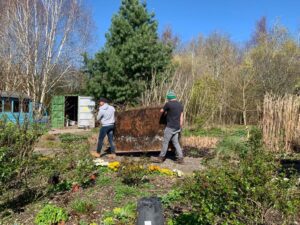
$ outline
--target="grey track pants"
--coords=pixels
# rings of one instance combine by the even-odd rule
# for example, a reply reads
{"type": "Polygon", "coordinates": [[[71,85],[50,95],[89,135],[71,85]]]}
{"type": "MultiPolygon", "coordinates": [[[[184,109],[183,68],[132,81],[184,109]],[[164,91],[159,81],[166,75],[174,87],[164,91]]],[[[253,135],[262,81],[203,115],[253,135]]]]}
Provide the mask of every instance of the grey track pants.
{"type": "Polygon", "coordinates": [[[173,129],[168,127],[166,127],[164,131],[164,138],[163,142],[162,149],[159,156],[161,157],[165,157],[166,154],[168,149],[169,143],[171,140],[176,150],[176,154],[178,158],[183,158],[183,153],[179,143],[179,136],[180,130],[173,129]]]}

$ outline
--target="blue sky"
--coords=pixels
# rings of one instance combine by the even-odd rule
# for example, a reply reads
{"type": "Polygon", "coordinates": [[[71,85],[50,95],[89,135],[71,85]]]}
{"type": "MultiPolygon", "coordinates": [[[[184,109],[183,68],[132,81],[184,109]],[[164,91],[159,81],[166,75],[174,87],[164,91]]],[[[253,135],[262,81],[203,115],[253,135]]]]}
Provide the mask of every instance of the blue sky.
{"type": "MultiPolygon", "coordinates": [[[[300,29],[300,0],[209,0],[148,0],[147,3],[149,12],[154,12],[159,24],[159,33],[168,26],[172,27],[173,32],[179,36],[184,43],[198,36],[200,33],[206,36],[215,31],[221,32],[229,35],[234,42],[241,43],[249,40],[255,26],[256,21],[263,16],[266,16],[268,23],[272,25],[278,21],[282,24],[287,27],[293,36],[298,36],[300,29]]],[[[98,50],[105,44],[105,34],[109,29],[112,15],[117,13],[121,0],[87,0],[88,4],[91,6],[96,27],[96,42],[92,49],[93,52],[98,50]]]]}

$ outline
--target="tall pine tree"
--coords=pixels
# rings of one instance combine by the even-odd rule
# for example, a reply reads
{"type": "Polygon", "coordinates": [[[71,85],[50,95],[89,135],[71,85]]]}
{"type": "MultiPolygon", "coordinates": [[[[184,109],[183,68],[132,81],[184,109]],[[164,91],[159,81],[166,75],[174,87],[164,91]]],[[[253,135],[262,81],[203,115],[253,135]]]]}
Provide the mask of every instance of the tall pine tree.
{"type": "Polygon", "coordinates": [[[153,74],[159,79],[171,64],[172,47],[164,44],[159,40],[157,32],[157,22],[154,18],[154,14],[147,13],[146,3],[142,3],[138,0],[122,0],[119,12],[113,16],[111,26],[106,36],[106,43],[104,48],[96,54],[94,59],[89,59],[85,58],[85,70],[89,77],[87,88],[88,94],[92,95],[97,98],[104,96],[111,99],[117,103],[123,103],[136,102],[138,98],[147,86],[153,74]]]}

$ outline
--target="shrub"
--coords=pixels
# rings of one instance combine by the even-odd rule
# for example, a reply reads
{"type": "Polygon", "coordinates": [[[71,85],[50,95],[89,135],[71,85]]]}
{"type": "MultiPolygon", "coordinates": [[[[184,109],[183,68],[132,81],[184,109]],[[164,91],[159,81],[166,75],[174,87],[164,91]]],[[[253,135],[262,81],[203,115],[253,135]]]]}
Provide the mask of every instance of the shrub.
{"type": "MultiPolygon", "coordinates": [[[[279,166],[273,155],[264,150],[261,145],[260,131],[256,129],[250,132],[251,135],[248,142],[241,144],[246,150],[244,154],[240,154],[238,158],[234,158],[234,163],[229,159],[223,160],[220,165],[212,164],[208,164],[206,171],[196,172],[194,176],[188,178],[183,182],[181,195],[183,199],[187,200],[187,205],[191,206],[192,210],[187,214],[183,214],[173,220],[173,224],[268,224],[268,220],[271,212],[279,218],[281,224],[293,222],[295,216],[299,211],[300,197],[296,189],[295,179],[287,179],[278,172],[279,166]],[[194,221],[191,223],[187,223],[182,221],[194,221]]],[[[229,148],[235,147],[235,144],[229,148]]],[[[238,152],[238,149],[233,150],[238,152]]]]}
{"type": "Polygon", "coordinates": [[[20,183],[25,179],[29,171],[28,167],[32,164],[30,162],[32,158],[33,146],[38,137],[42,134],[42,130],[37,127],[34,129],[30,127],[25,123],[22,125],[17,125],[4,121],[0,121],[0,192],[9,189],[13,188],[15,184],[20,183]],[[15,181],[18,180],[18,182],[15,181]]]}
{"type": "Polygon", "coordinates": [[[69,181],[70,182],[75,182],[81,184],[79,185],[84,185],[90,182],[90,175],[95,171],[96,167],[93,161],[91,156],[86,148],[86,145],[77,144],[73,143],[74,144],[67,144],[68,146],[67,152],[66,150],[63,155],[60,155],[56,161],[56,170],[61,171],[63,171],[65,179],[69,181]]]}
{"type": "Polygon", "coordinates": [[[145,164],[147,162],[142,161],[140,161],[128,160],[126,159],[121,162],[121,166],[119,169],[118,176],[121,177],[123,183],[129,185],[139,185],[147,181],[147,176],[148,172],[147,167],[145,164]]]}
{"type": "Polygon", "coordinates": [[[65,210],[62,208],[52,205],[49,204],[44,207],[44,208],[40,210],[35,219],[35,224],[40,225],[51,225],[56,224],[63,221],[67,221],[68,217],[68,216],[65,210]]]}

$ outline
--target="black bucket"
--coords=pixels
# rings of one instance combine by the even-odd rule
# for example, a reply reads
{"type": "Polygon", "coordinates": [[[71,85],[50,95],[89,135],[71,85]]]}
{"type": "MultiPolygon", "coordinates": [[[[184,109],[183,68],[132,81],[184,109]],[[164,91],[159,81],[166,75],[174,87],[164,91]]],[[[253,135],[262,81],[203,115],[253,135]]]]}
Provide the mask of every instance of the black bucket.
{"type": "Polygon", "coordinates": [[[138,205],[137,208],[138,212],[137,225],[164,225],[164,219],[163,214],[162,205],[159,198],[155,197],[150,197],[148,198],[143,198],[138,201],[138,205]]]}

